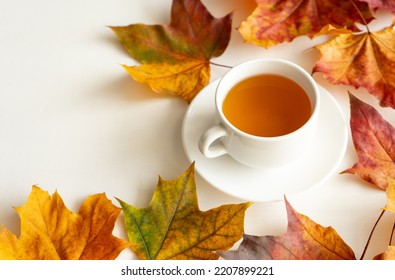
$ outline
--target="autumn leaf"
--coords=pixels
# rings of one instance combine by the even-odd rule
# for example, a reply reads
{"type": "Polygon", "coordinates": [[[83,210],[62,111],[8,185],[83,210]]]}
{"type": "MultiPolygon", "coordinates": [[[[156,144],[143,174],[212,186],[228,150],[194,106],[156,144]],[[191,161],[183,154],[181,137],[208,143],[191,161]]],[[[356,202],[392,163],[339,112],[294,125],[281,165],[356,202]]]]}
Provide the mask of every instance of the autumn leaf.
{"type": "Polygon", "coordinates": [[[385,252],[374,257],[374,260],[395,260],[395,246],[388,246],[387,250],[385,252]]]}
{"type": "Polygon", "coordinates": [[[134,24],[127,26],[111,27],[124,47],[133,58],[142,63],[142,66],[123,66],[126,70],[136,81],[148,84],[155,92],[175,94],[190,102],[194,97],[210,81],[210,58],[221,56],[226,49],[230,39],[232,16],[230,14],[222,18],[214,18],[199,0],[173,0],[171,12],[171,22],[167,25],[156,25],[134,24]]]}
{"type": "Polygon", "coordinates": [[[390,179],[389,182],[389,184],[386,190],[387,198],[387,203],[384,209],[384,210],[394,212],[395,214],[395,179],[390,179]]]}
{"type": "Polygon", "coordinates": [[[359,1],[368,3],[371,8],[376,9],[382,9],[390,12],[394,14],[395,14],[395,3],[394,1],[386,0],[357,0],[359,1]]]}
{"type": "MultiPolygon", "coordinates": [[[[386,211],[390,211],[395,213],[395,179],[389,179],[389,184],[386,190],[387,197],[387,201],[386,205],[384,209],[386,211]]],[[[395,260],[395,246],[388,246],[386,251],[374,257],[374,260],[395,260]]]]}
{"type": "MultiPolygon", "coordinates": [[[[289,42],[298,36],[305,35],[312,37],[322,30],[333,30],[333,28],[346,28],[352,31],[358,30],[354,22],[361,22],[361,17],[358,11],[350,1],[338,0],[256,0],[258,6],[249,17],[243,22],[238,29],[245,41],[267,48],[283,42],[289,42]]],[[[373,19],[367,4],[357,2],[356,5],[368,23],[373,19]]]]}
{"type": "Polygon", "coordinates": [[[88,259],[92,260],[105,259],[115,259],[121,251],[128,247],[129,243],[112,235],[113,228],[121,209],[116,207],[102,194],[94,195],[87,198],[81,207],[78,214],[72,212],[66,208],[61,198],[57,192],[50,196],[38,187],[34,185],[27,201],[23,206],[16,209],[21,221],[21,233],[19,238],[4,227],[0,227],[0,259],[41,260],[69,260],[88,259]]]}
{"type": "Polygon", "coordinates": [[[237,250],[224,252],[219,252],[220,256],[226,259],[259,260],[266,260],[270,259],[281,260],[347,260],[355,260],[354,252],[351,249],[340,237],[332,227],[323,227],[308,218],[308,217],[298,213],[293,209],[289,202],[285,199],[288,221],[288,226],[287,231],[284,235],[276,237],[272,236],[260,236],[245,235],[242,242],[237,250]]]}
{"type": "Polygon", "coordinates": [[[354,32],[345,27],[341,28],[337,28],[331,25],[327,25],[323,27],[318,33],[314,34],[313,38],[323,35],[334,35],[347,34],[351,34],[354,32]]]}
{"type": "Polygon", "coordinates": [[[336,37],[328,42],[315,47],[321,52],[321,57],[314,67],[313,72],[321,72],[326,79],[334,84],[341,84],[353,86],[357,88],[361,87],[365,88],[380,101],[381,106],[395,108],[395,31],[392,25],[379,32],[371,32],[360,34],[344,34],[336,37]]]}
{"type": "Polygon", "coordinates": [[[119,200],[124,211],[124,217],[126,229],[133,250],[140,259],[216,259],[219,257],[212,251],[221,250],[226,250],[233,246],[243,235],[244,214],[250,203],[226,205],[203,212],[199,210],[194,177],[194,163],[180,177],[173,180],[167,181],[160,178],[152,199],[147,208],[140,209],[119,200]]]}
{"type": "Polygon", "coordinates": [[[395,129],[391,124],[384,120],[377,110],[350,94],[350,101],[351,113],[350,124],[353,141],[358,157],[358,161],[350,168],[342,172],[354,174],[371,183],[385,190],[388,186],[391,180],[395,180],[395,129]]]}

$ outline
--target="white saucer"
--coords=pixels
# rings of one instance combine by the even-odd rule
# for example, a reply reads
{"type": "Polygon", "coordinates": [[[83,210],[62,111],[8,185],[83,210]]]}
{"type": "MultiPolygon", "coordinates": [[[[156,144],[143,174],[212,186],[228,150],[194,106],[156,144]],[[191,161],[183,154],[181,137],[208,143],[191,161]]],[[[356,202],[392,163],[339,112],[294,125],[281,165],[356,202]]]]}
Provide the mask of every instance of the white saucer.
{"type": "Polygon", "coordinates": [[[194,98],[185,115],[182,128],[182,139],[185,152],[190,162],[195,162],[195,169],[208,183],[227,194],[250,202],[283,200],[284,194],[288,197],[311,188],[320,184],[330,177],[336,170],[344,156],[348,139],[347,126],[342,112],[336,101],[327,90],[319,86],[321,94],[321,104],[318,129],[316,139],[309,152],[295,162],[279,168],[256,169],[247,167],[237,162],[227,155],[212,159],[208,159],[201,154],[198,148],[198,140],[205,130],[216,123],[216,117],[214,101],[215,89],[219,81],[219,79],[206,87],[194,98]]]}

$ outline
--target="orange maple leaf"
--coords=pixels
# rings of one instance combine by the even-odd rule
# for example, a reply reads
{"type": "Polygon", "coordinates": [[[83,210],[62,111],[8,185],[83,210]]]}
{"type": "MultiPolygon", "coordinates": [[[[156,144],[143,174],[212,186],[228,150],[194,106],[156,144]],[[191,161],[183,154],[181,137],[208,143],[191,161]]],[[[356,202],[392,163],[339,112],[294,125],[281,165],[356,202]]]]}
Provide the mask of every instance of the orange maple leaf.
{"type": "Polygon", "coordinates": [[[381,106],[387,106],[395,108],[395,32],[393,25],[379,32],[371,32],[360,34],[345,34],[339,35],[330,41],[315,47],[321,52],[321,57],[314,67],[313,72],[321,72],[326,79],[332,83],[337,84],[351,85],[357,88],[361,87],[365,88],[380,101],[381,106]]]}
{"type": "MultiPolygon", "coordinates": [[[[289,42],[298,36],[305,35],[312,37],[318,33],[321,34],[326,30],[333,34],[333,28],[346,28],[352,31],[357,31],[358,29],[354,23],[362,20],[358,11],[350,1],[338,0],[256,0],[258,6],[253,12],[240,26],[238,30],[242,35],[245,41],[267,48],[282,42],[289,42]]],[[[369,7],[366,3],[357,2],[356,5],[366,21],[370,22],[373,18],[370,12],[369,7]]]]}
{"type": "Polygon", "coordinates": [[[394,212],[395,214],[395,179],[390,179],[389,182],[388,186],[386,190],[387,199],[387,203],[384,209],[384,210],[394,212]]]}
{"type": "Polygon", "coordinates": [[[19,238],[4,227],[0,227],[0,259],[41,260],[69,260],[88,259],[92,260],[105,259],[115,259],[124,248],[129,247],[129,243],[112,235],[115,222],[121,210],[113,205],[103,194],[94,195],[87,198],[81,207],[78,214],[74,213],[67,209],[58,193],[54,193],[52,197],[38,187],[33,185],[32,191],[27,201],[22,207],[16,208],[21,220],[21,233],[19,238]]]}
{"type": "Polygon", "coordinates": [[[218,253],[226,259],[245,259],[256,260],[260,259],[291,260],[355,260],[355,256],[352,250],[340,237],[332,227],[323,227],[305,216],[296,212],[290,204],[287,199],[285,199],[288,221],[288,225],[287,232],[282,236],[264,236],[260,237],[258,236],[244,235],[243,241],[237,250],[218,253]]]}
{"type": "MultiPolygon", "coordinates": [[[[395,179],[390,179],[389,182],[387,189],[386,188],[387,201],[386,205],[384,209],[386,211],[390,211],[395,213],[395,179]]],[[[386,250],[386,251],[374,257],[375,260],[395,260],[395,246],[389,245],[386,250]]]]}
{"type": "Polygon", "coordinates": [[[354,144],[358,157],[357,163],[352,167],[342,172],[354,174],[375,185],[385,190],[389,185],[392,180],[395,180],[395,130],[393,126],[385,120],[382,117],[373,107],[367,104],[350,94],[350,100],[351,112],[350,125],[354,144]]]}
{"type": "Polygon", "coordinates": [[[374,257],[374,260],[395,260],[395,246],[388,246],[386,251],[374,257]]]}

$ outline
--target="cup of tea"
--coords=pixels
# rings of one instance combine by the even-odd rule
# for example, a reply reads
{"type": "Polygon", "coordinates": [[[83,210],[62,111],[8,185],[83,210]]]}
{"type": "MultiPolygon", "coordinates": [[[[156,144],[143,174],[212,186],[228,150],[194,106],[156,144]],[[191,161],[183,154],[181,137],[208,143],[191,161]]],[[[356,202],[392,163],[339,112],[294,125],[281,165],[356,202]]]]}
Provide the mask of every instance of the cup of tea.
{"type": "Polygon", "coordinates": [[[318,120],[318,111],[320,107],[320,93],[316,83],[309,73],[295,63],[280,59],[263,58],[248,61],[235,66],[221,78],[215,92],[215,107],[219,122],[204,132],[199,141],[199,149],[206,158],[215,158],[227,154],[237,161],[247,166],[258,168],[283,166],[294,161],[302,156],[310,147],[314,137],[318,120]]]}

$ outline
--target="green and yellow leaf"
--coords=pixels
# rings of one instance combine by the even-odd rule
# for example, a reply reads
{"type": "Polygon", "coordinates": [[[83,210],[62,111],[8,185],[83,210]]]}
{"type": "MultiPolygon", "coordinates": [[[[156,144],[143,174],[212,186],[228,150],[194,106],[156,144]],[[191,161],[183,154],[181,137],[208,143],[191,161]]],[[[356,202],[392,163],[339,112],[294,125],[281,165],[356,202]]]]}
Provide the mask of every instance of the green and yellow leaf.
{"type": "Polygon", "coordinates": [[[178,178],[168,181],[160,179],[151,201],[146,208],[140,209],[119,200],[124,211],[125,226],[132,249],[140,259],[159,259],[163,260],[176,259],[180,260],[193,259],[201,259],[206,260],[219,258],[213,251],[226,250],[233,246],[242,237],[244,230],[244,213],[251,203],[225,205],[206,211],[199,210],[194,177],[194,164],[178,178]]]}

